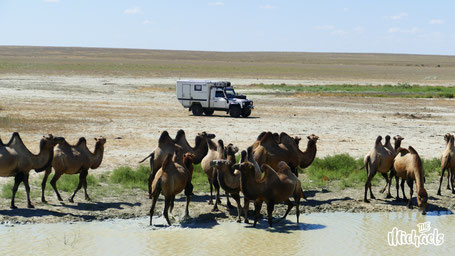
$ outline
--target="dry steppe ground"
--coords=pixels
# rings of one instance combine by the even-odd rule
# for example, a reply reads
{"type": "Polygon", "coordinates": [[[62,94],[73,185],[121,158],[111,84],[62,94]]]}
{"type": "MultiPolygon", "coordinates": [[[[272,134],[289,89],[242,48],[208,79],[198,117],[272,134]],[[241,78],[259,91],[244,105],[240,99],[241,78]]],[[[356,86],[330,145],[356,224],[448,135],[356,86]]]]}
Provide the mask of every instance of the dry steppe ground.
{"type": "MultiPolygon", "coordinates": [[[[90,148],[94,146],[93,138],[101,135],[107,138],[105,157],[100,168],[92,172],[101,173],[123,165],[134,166],[153,150],[162,131],[168,130],[173,137],[178,129],[184,129],[191,144],[198,132],[205,131],[213,133],[220,139],[244,149],[252,143],[261,131],[285,132],[303,137],[313,133],[320,137],[317,157],[345,153],[355,157],[361,157],[372,148],[377,135],[398,134],[404,137],[403,146],[413,145],[424,158],[439,157],[444,147],[443,135],[448,132],[455,133],[455,99],[378,98],[347,96],[342,97],[271,92],[249,86],[253,83],[320,84],[396,84],[401,83],[437,85],[455,85],[455,57],[446,56],[369,54],[279,53],[234,53],[70,48],[22,47],[0,47],[0,137],[7,142],[14,131],[19,131],[26,145],[36,154],[41,136],[49,133],[66,137],[69,142],[74,143],[82,136],[88,138],[90,148]],[[230,80],[254,101],[255,109],[250,118],[232,119],[222,112],[216,112],[213,117],[195,117],[178,103],[175,96],[175,80],[181,78],[230,80]]],[[[357,189],[353,197],[360,199],[362,194],[357,189]]],[[[4,183],[12,178],[2,178],[0,183],[4,183]]],[[[139,215],[148,212],[144,206],[139,215]]],[[[301,144],[303,149],[306,143],[304,138],[301,144]]]]}

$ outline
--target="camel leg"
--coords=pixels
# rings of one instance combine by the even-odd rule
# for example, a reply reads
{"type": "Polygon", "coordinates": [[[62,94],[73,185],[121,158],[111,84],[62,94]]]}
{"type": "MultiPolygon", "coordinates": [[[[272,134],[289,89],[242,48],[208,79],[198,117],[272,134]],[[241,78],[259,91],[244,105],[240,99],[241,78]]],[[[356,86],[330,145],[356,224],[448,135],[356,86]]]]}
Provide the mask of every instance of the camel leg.
{"type": "Polygon", "coordinates": [[[399,177],[397,176],[395,176],[396,186],[397,193],[396,200],[400,200],[399,193],[399,177]]]}
{"type": "Polygon", "coordinates": [[[297,223],[299,223],[299,219],[300,211],[299,207],[300,205],[300,198],[302,198],[298,195],[294,195],[294,199],[296,208],[296,217],[297,223]]]}
{"type": "Polygon", "coordinates": [[[228,210],[229,209],[235,208],[234,207],[231,203],[229,199],[229,193],[227,192],[225,192],[227,203],[228,210]]]}
{"type": "Polygon", "coordinates": [[[173,195],[172,197],[171,195],[170,204],[169,213],[172,213],[174,207],[175,195],[173,195]]]}
{"type": "Polygon", "coordinates": [[[59,201],[63,201],[63,200],[60,195],[57,188],[56,183],[59,178],[60,178],[63,173],[62,173],[55,171],[54,175],[50,182],[51,186],[52,186],[56,194],[59,201]]]}
{"type": "Polygon", "coordinates": [[[291,202],[290,199],[287,199],[285,202],[285,203],[288,207],[283,217],[276,222],[278,222],[286,218],[289,213],[294,206],[294,203],[291,202]]]}
{"type": "Polygon", "coordinates": [[[215,203],[212,210],[213,212],[218,211],[219,211],[218,206],[219,203],[221,203],[220,196],[220,186],[218,182],[219,181],[214,179],[213,181],[213,185],[216,191],[216,194],[215,203]]]}
{"type": "Polygon", "coordinates": [[[236,201],[237,205],[237,209],[238,213],[237,222],[240,223],[241,221],[241,211],[240,196],[239,194],[232,194],[232,198],[236,201]]]}
{"type": "Polygon", "coordinates": [[[24,176],[24,173],[20,172],[15,176],[15,181],[14,185],[12,189],[12,197],[11,204],[10,208],[13,209],[17,209],[17,208],[14,203],[15,199],[15,196],[17,191],[20,184],[23,180],[24,176]]]}
{"type": "Polygon", "coordinates": [[[208,204],[211,205],[213,204],[213,187],[212,182],[210,178],[208,178],[210,189],[210,199],[208,204]]]}
{"type": "Polygon", "coordinates": [[[249,207],[249,203],[250,203],[248,199],[244,197],[244,223],[249,223],[248,216],[249,207]]]}
{"type": "Polygon", "coordinates": [[[404,184],[406,180],[403,178],[402,178],[401,182],[401,186],[403,197],[403,201],[406,201],[407,200],[404,189],[404,184]]]}
{"type": "Polygon", "coordinates": [[[394,176],[395,178],[396,172],[392,169],[389,176],[388,191],[386,199],[387,198],[393,198],[390,192],[390,190],[392,183],[394,176]]]}
{"type": "Polygon", "coordinates": [[[34,207],[31,202],[30,195],[29,177],[29,173],[25,174],[24,175],[23,182],[26,190],[27,198],[28,208],[34,208],[34,207]]]}
{"type": "Polygon", "coordinates": [[[87,181],[88,171],[87,169],[87,174],[84,176],[83,181],[83,185],[85,198],[87,201],[91,201],[91,199],[87,193],[87,181]]]}
{"type": "Polygon", "coordinates": [[[169,226],[171,226],[171,225],[168,214],[168,210],[170,205],[171,199],[171,197],[165,197],[165,204],[163,212],[163,216],[164,216],[169,226]]]}
{"type": "Polygon", "coordinates": [[[407,205],[409,209],[412,209],[413,207],[412,203],[413,189],[413,183],[414,183],[412,179],[407,179],[406,181],[410,189],[410,197],[408,201],[408,204],[407,205]]]}
{"type": "Polygon", "coordinates": [[[451,169],[450,172],[450,179],[449,179],[451,183],[452,194],[455,194],[454,185],[454,178],[453,180],[454,169],[451,169]]]}
{"type": "Polygon", "coordinates": [[[152,201],[152,205],[150,211],[150,225],[152,225],[152,219],[154,212],[156,203],[161,191],[160,182],[157,182],[157,184],[155,190],[156,191],[151,191],[152,201]]]}
{"type": "Polygon", "coordinates": [[[148,185],[149,199],[153,198],[152,197],[152,193],[151,188],[156,172],[155,174],[154,167],[154,152],[153,152],[150,158],[150,174],[148,180],[148,185]]]}
{"type": "Polygon", "coordinates": [[[87,170],[81,170],[79,177],[79,181],[78,185],[73,194],[71,197],[70,199],[69,197],[69,202],[74,203],[74,197],[77,192],[82,188],[83,180],[84,179],[86,178],[87,174],[87,170]]]}
{"type": "Polygon", "coordinates": [[[47,203],[47,201],[45,199],[45,189],[48,177],[50,175],[52,168],[50,165],[45,171],[44,177],[41,185],[42,187],[42,193],[41,200],[43,203],[47,203]]]}
{"type": "Polygon", "coordinates": [[[271,202],[267,203],[267,208],[268,222],[270,227],[272,227],[273,223],[273,212],[275,203],[274,202],[271,202]]]}
{"type": "MultiPolygon", "coordinates": [[[[441,187],[444,175],[445,169],[446,168],[442,168],[441,170],[441,174],[439,182],[440,182],[438,190],[437,195],[441,195],[441,187]]],[[[448,187],[449,185],[449,181],[447,185],[448,187]]]]}
{"type": "Polygon", "coordinates": [[[447,190],[450,190],[450,185],[449,185],[451,176],[450,173],[449,169],[447,175],[448,182],[447,183],[447,190]]]}
{"type": "Polygon", "coordinates": [[[391,182],[390,184],[391,178],[389,181],[389,178],[387,174],[388,173],[381,173],[384,178],[386,181],[386,183],[383,189],[381,189],[380,193],[384,193],[386,188],[388,187],[388,192],[386,196],[386,198],[392,198],[391,194],[390,193],[390,186],[391,182]]]}
{"type": "Polygon", "coordinates": [[[261,200],[256,200],[254,203],[255,208],[254,213],[254,222],[253,227],[255,227],[257,222],[259,218],[260,210],[261,210],[263,201],[261,200]]]}
{"type": "Polygon", "coordinates": [[[376,172],[370,169],[371,170],[368,174],[367,180],[365,184],[364,201],[364,202],[368,203],[370,202],[367,198],[367,194],[369,188],[370,191],[370,197],[371,199],[375,199],[375,198],[372,192],[371,187],[371,181],[373,178],[376,172]]]}

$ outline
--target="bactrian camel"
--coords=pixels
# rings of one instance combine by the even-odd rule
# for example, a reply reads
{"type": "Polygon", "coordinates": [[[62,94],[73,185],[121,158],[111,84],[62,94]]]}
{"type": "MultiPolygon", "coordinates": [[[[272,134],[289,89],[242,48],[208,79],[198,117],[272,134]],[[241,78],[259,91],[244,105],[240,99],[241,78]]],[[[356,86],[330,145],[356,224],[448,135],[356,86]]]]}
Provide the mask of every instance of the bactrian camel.
{"type": "Polygon", "coordinates": [[[285,133],[281,133],[279,137],[279,144],[271,132],[266,132],[259,140],[258,146],[253,145],[254,158],[261,167],[263,164],[267,164],[274,169],[278,169],[278,163],[283,160],[290,167],[292,172],[298,177],[297,167],[306,168],[312,163],[315,158],[317,150],[316,143],[319,137],[313,134],[307,137],[308,139],[307,149],[303,152],[299,149],[298,143],[301,139],[297,137],[293,138],[285,133]]]}
{"type": "Polygon", "coordinates": [[[266,202],[267,206],[268,222],[271,227],[273,225],[272,216],[275,204],[282,202],[284,202],[288,205],[288,209],[282,219],[286,217],[295,204],[288,199],[293,195],[296,206],[297,224],[299,221],[299,209],[300,199],[303,195],[302,190],[297,178],[286,163],[282,161],[278,163],[279,169],[276,171],[266,164],[262,165],[261,169],[264,173],[264,177],[259,180],[256,180],[255,169],[253,164],[248,161],[246,162],[234,165],[234,168],[239,170],[241,175],[241,183],[240,181],[241,190],[245,197],[255,202],[255,215],[254,226],[256,225],[263,202],[266,202]]]}
{"type": "Polygon", "coordinates": [[[437,195],[441,195],[441,187],[444,175],[444,173],[447,169],[448,175],[448,181],[447,188],[450,189],[449,185],[449,181],[451,185],[452,194],[455,194],[454,186],[455,166],[455,155],[454,140],[454,136],[449,133],[445,135],[446,144],[446,148],[445,149],[442,153],[441,160],[441,171],[440,182],[438,190],[437,195]]]}
{"type": "Polygon", "coordinates": [[[11,208],[17,208],[14,203],[16,193],[19,185],[23,181],[26,190],[28,206],[30,208],[34,208],[31,202],[30,197],[29,174],[30,170],[35,169],[35,171],[39,172],[44,170],[50,166],[53,156],[53,148],[57,142],[63,139],[59,137],[53,137],[52,135],[44,136],[43,137],[40,142],[40,152],[36,155],[30,152],[24,144],[18,133],[14,132],[10,141],[6,144],[0,144],[0,177],[8,177],[15,176],[15,182],[12,191],[11,208]]]}
{"type": "Polygon", "coordinates": [[[102,161],[104,153],[104,145],[106,142],[106,138],[99,136],[101,137],[95,138],[96,143],[94,152],[92,153],[87,147],[85,138],[80,138],[76,145],[71,145],[64,139],[61,140],[54,149],[54,154],[52,162],[52,165],[47,168],[42,182],[42,196],[41,198],[42,202],[46,202],[44,194],[47,179],[53,168],[55,172],[53,177],[50,182],[56,194],[59,201],[63,201],[58,191],[56,184],[59,178],[64,174],[79,174],[79,183],[73,194],[69,199],[70,202],[74,202],[74,197],[80,188],[83,186],[86,200],[91,200],[87,193],[87,177],[89,169],[95,169],[99,167],[102,161]]]}
{"type": "Polygon", "coordinates": [[[422,214],[426,214],[425,210],[427,205],[428,197],[427,192],[424,187],[424,170],[422,162],[417,152],[413,147],[409,146],[408,150],[404,149],[400,149],[397,155],[394,160],[394,168],[398,177],[402,178],[401,187],[402,185],[404,199],[406,199],[404,192],[404,181],[406,181],[410,189],[410,197],[408,203],[408,207],[412,209],[412,204],[413,186],[414,180],[416,181],[417,193],[417,203],[419,207],[422,212],[422,214]]]}
{"type": "Polygon", "coordinates": [[[156,203],[161,192],[164,195],[165,199],[163,214],[168,224],[171,225],[168,215],[169,207],[173,208],[175,196],[182,191],[185,190],[186,200],[185,217],[189,217],[189,211],[188,209],[190,201],[190,196],[192,193],[191,179],[193,159],[194,155],[190,153],[184,153],[184,149],[177,147],[173,155],[169,154],[166,157],[161,168],[158,170],[152,183],[152,205],[150,211],[150,224],[151,226],[156,203]]]}
{"type": "Polygon", "coordinates": [[[190,146],[186,139],[185,133],[183,130],[179,130],[176,135],[175,139],[172,139],[167,131],[163,131],[159,138],[157,147],[153,151],[150,155],[143,159],[140,163],[144,162],[146,159],[150,158],[150,166],[151,170],[148,181],[149,192],[149,196],[151,199],[151,184],[157,171],[160,169],[164,160],[168,154],[174,154],[176,146],[180,146],[184,151],[186,153],[190,153],[194,155],[194,164],[199,164],[208,152],[207,141],[215,138],[215,134],[209,134],[205,132],[199,133],[195,138],[195,147],[190,146]]]}

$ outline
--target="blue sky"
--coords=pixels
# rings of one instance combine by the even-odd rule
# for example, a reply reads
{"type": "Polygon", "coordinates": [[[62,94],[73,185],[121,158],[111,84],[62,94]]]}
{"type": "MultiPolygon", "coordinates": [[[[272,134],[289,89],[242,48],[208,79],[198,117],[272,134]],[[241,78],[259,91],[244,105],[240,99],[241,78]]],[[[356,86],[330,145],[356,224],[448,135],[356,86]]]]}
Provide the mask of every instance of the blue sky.
{"type": "Polygon", "coordinates": [[[455,55],[455,1],[378,0],[314,1],[280,1],[178,0],[159,1],[57,0],[0,0],[0,45],[74,46],[154,49],[221,51],[288,51],[311,52],[358,52],[434,54],[455,55]]]}

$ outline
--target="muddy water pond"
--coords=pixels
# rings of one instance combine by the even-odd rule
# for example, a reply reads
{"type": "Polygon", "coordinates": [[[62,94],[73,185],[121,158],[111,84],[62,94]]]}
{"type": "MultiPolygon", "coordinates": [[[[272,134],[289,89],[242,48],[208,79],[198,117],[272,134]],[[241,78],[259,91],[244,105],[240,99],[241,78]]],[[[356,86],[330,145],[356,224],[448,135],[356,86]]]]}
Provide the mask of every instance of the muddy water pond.
{"type": "Polygon", "coordinates": [[[290,216],[287,220],[276,223],[273,228],[269,228],[267,222],[263,219],[255,229],[251,225],[225,222],[196,223],[189,220],[167,227],[162,217],[154,218],[155,227],[148,226],[148,218],[143,218],[124,220],[113,220],[93,222],[43,224],[0,224],[0,255],[183,255],[337,255],[399,255],[403,254],[420,255],[455,255],[455,215],[428,212],[425,217],[416,212],[391,213],[314,213],[301,215],[301,223],[297,226],[295,216],[290,216]],[[396,227],[401,234],[412,234],[428,236],[437,235],[432,244],[417,247],[414,245],[389,245],[390,239],[397,239],[396,232],[388,239],[389,233],[396,227]],[[418,226],[419,222],[427,224],[418,226]]]}

